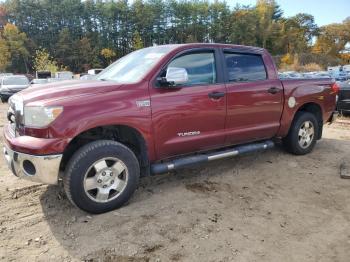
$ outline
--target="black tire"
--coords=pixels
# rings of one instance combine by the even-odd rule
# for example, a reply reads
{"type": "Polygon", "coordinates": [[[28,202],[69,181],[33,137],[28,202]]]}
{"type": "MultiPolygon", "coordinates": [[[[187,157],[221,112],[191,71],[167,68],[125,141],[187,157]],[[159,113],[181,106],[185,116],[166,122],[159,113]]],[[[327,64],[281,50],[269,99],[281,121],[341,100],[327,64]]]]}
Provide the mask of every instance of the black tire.
{"type": "Polygon", "coordinates": [[[319,135],[319,124],[314,114],[307,112],[306,112],[301,111],[296,113],[288,134],[283,140],[284,147],[285,147],[287,151],[293,154],[298,155],[303,155],[311,152],[313,149],[316,143],[317,139],[319,135]],[[299,131],[303,125],[307,121],[311,122],[313,126],[314,130],[314,134],[310,144],[306,147],[302,147],[299,143],[299,131]]]}
{"type": "MultiPolygon", "coordinates": [[[[106,140],[102,140],[100,141],[92,142],[79,149],[71,158],[67,166],[65,174],[63,178],[64,188],[68,198],[74,205],[87,212],[96,214],[110,211],[120,207],[128,201],[136,189],[138,185],[140,174],[139,162],[133,152],[128,148],[122,144],[114,141],[106,140]],[[107,158],[117,158],[126,167],[124,172],[126,172],[128,178],[123,190],[116,194],[115,198],[103,203],[92,200],[93,197],[90,193],[85,191],[84,183],[94,165],[96,166],[97,161],[108,161],[107,158]]],[[[91,172],[97,172],[93,176],[94,179],[99,173],[95,170],[91,172]]],[[[96,190],[96,196],[100,189],[104,190],[101,188],[96,190]]]]}

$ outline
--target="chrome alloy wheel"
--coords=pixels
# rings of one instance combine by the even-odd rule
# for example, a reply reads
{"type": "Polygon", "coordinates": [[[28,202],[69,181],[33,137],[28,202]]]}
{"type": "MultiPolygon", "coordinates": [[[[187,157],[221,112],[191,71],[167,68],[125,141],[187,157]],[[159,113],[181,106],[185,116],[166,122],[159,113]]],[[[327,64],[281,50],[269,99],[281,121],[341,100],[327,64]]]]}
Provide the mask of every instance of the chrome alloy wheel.
{"type": "Polygon", "coordinates": [[[104,203],[111,201],[116,198],[122,193],[126,186],[128,181],[128,170],[124,162],[117,158],[109,157],[108,158],[104,158],[97,161],[89,168],[84,177],[84,189],[87,196],[95,202],[104,203]]]}
{"type": "Polygon", "coordinates": [[[314,127],[311,121],[305,121],[301,126],[298,133],[298,140],[300,147],[304,148],[302,149],[308,148],[311,144],[313,140],[315,133],[314,127]]]}

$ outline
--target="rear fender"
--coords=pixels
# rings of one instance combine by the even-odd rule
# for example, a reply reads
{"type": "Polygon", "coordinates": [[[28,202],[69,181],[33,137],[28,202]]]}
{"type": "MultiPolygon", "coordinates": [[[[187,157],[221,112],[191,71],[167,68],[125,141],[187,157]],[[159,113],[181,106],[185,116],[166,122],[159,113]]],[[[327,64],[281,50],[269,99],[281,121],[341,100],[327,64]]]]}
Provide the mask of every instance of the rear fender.
{"type": "MultiPolygon", "coordinates": [[[[285,90],[285,96],[282,115],[280,128],[277,134],[277,137],[285,137],[288,133],[296,113],[301,110],[307,105],[315,105],[319,107],[322,115],[322,123],[324,120],[326,115],[329,115],[324,110],[325,91],[327,87],[323,85],[312,84],[306,87],[302,82],[294,88],[285,90]]],[[[328,116],[327,119],[330,117],[328,116]]]]}

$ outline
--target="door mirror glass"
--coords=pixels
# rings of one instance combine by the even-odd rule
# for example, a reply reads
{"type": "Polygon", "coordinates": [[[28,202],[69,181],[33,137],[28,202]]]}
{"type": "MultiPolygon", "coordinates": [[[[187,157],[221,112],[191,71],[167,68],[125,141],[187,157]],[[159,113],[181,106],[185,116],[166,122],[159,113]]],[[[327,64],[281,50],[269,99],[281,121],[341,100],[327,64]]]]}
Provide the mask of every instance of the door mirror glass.
{"type": "Polygon", "coordinates": [[[173,67],[168,67],[167,69],[165,78],[167,83],[168,82],[171,85],[178,85],[185,84],[187,81],[188,83],[188,74],[186,69],[185,68],[173,67]]]}

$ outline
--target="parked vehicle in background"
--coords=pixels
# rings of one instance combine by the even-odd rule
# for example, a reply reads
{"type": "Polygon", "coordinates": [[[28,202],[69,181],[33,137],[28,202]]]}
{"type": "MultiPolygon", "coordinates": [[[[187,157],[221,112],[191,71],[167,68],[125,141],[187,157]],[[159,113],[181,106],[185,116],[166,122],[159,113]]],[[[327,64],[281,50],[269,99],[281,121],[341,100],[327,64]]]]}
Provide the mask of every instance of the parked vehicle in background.
{"type": "Polygon", "coordinates": [[[350,80],[346,80],[348,81],[338,83],[340,89],[339,92],[337,106],[337,110],[343,115],[349,115],[350,113],[350,80]]]}
{"type": "Polygon", "coordinates": [[[140,176],[162,173],[192,165],[252,152],[261,151],[273,147],[275,138],[281,140],[287,151],[297,155],[303,155],[312,151],[317,142],[322,136],[323,124],[332,121],[338,87],[331,79],[292,79],[280,80],[271,56],[265,49],[233,45],[215,44],[183,44],[149,47],[133,52],[115,62],[98,75],[95,80],[87,81],[78,80],[49,83],[40,88],[28,89],[12,97],[9,102],[8,118],[10,123],[4,126],[4,154],[10,168],[16,176],[47,184],[56,184],[61,177],[68,198],[79,208],[92,213],[102,213],[120,207],[129,200],[138,185],[140,176]]]}
{"type": "Polygon", "coordinates": [[[329,72],[325,71],[306,72],[298,72],[292,71],[289,71],[285,72],[279,72],[279,78],[282,79],[317,79],[317,78],[321,79],[332,78],[331,74],[329,72]]]}
{"type": "Polygon", "coordinates": [[[36,79],[46,79],[51,78],[52,75],[50,71],[37,71],[36,74],[36,79]]]}
{"type": "Polygon", "coordinates": [[[278,72],[278,75],[279,79],[284,79],[288,78],[288,75],[283,72],[278,72]]]}
{"type": "Polygon", "coordinates": [[[283,75],[287,76],[284,78],[295,79],[300,79],[304,78],[302,74],[298,72],[292,71],[288,71],[283,73],[285,74],[283,75]]]}
{"type": "Polygon", "coordinates": [[[350,73],[350,65],[344,65],[343,67],[343,71],[347,73],[350,73]]]}
{"type": "Polygon", "coordinates": [[[330,73],[326,71],[321,71],[317,72],[314,72],[314,75],[318,78],[332,78],[332,77],[330,73]]]}
{"type": "Polygon", "coordinates": [[[86,74],[82,74],[80,77],[81,80],[91,80],[95,78],[96,76],[97,75],[86,74]]]}
{"type": "Polygon", "coordinates": [[[36,79],[38,78],[34,79],[31,81],[31,87],[32,85],[43,84],[48,83],[48,79],[36,79]]]}
{"type": "Polygon", "coordinates": [[[305,78],[309,79],[318,78],[316,73],[314,72],[305,72],[307,73],[302,73],[302,76],[305,78]]]}
{"type": "Polygon", "coordinates": [[[73,78],[73,73],[69,71],[62,71],[60,72],[56,72],[55,75],[55,79],[60,80],[72,80],[73,78]]]}
{"type": "Polygon", "coordinates": [[[7,76],[11,76],[15,74],[11,73],[0,73],[0,78],[7,76]]]}
{"type": "Polygon", "coordinates": [[[87,74],[81,74],[80,79],[83,80],[91,80],[95,78],[97,74],[98,74],[104,69],[90,69],[87,74]]]}
{"type": "Polygon", "coordinates": [[[339,82],[345,81],[349,78],[348,77],[346,73],[342,71],[338,71],[340,72],[336,72],[332,74],[332,77],[337,81],[341,81],[339,82]]]}
{"type": "Polygon", "coordinates": [[[103,71],[103,69],[90,69],[89,71],[88,69],[88,74],[91,75],[96,75],[103,71]]]}
{"type": "Polygon", "coordinates": [[[341,66],[334,66],[330,67],[327,67],[327,71],[332,74],[335,73],[342,71],[341,70],[341,66]]]}
{"type": "Polygon", "coordinates": [[[12,75],[8,76],[5,76],[1,78],[0,87],[0,91],[1,101],[4,102],[8,100],[10,96],[11,96],[16,93],[25,89],[30,85],[29,81],[27,77],[22,75],[12,75]]]}

